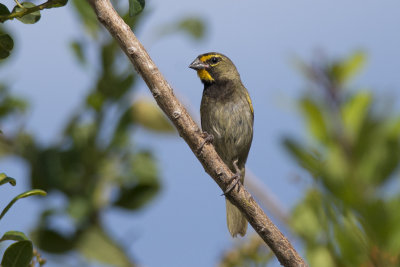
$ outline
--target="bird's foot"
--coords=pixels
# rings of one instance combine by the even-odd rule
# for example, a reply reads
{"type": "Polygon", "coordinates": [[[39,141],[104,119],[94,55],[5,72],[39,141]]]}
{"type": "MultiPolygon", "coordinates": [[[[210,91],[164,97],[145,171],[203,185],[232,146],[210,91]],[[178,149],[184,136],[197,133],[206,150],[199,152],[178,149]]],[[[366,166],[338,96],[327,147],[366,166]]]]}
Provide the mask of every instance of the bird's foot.
{"type": "Polygon", "coordinates": [[[211,134],[206,133],[208,132],[203,131],[201,134],[201,136],[202,136],[204,140],[201,144],[197,150],[197,153],[200,154],[205,144],[207,143],[209,144],[213,142],[214,138],[215,137],[211,134]]]}
{"type": "MultiPolygon", "coordinates": [[[[228,187],[222,195],[226,195],[227,194],[231,191],[238,185],[240,186],[241,184],[240,180],[241,176],[241,172],[237,165],[238,164],[238,160],[235,160],[233,163],[235,170],[235,174],[231,177],[231,181],[229,186],[228,187]]],[[[238,188],[239,190],[239,187],[238,188]]]]}

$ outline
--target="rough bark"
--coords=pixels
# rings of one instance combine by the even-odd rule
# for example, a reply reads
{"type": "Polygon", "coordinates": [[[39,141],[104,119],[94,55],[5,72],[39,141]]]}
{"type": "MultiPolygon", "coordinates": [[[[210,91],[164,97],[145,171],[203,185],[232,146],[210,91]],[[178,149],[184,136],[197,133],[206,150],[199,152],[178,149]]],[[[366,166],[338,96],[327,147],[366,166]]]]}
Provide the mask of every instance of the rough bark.
{"type": "MultiPolygon", "coordinates": [[[[186,142],[203,166],[205,170],[214,180],[224,192],[230,185],[233,174],[220,158],[212,145],[206,144],[199,153],[199,148],[204,141],[201,130],[191,117],[184,107],[175,96],[171,87],[162,75],[142,45],[138,40],[130,28],[116,12],[109,0],[88,0],[97,15],[98,19],[118,42],[123,50],[130,60],[137,71],[146,83],[157,103],[173,123],[177,129],[180,135],[186,142]]],[[[225,196],[243,212],[249,222],[258,234],[272,250],[282,265],[287,266],[308,266],[305,262],[299,255],[286,238],[267,216],[250,194],[243,186],[237,186],[225,196]]]]}

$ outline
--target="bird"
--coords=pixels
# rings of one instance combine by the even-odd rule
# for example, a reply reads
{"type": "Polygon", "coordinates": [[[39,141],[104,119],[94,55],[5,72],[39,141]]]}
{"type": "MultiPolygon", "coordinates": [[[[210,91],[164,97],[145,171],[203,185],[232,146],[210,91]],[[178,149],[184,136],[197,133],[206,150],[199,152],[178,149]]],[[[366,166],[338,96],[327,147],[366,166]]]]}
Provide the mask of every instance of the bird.
{"type": "MultiPolygon", "coordinates": [[[[252,102],[248,91],[241,81],[240,75],[234,63],[226,56],[220,53],[214,52],[209,52],[198,56],[189,66],[189,68],[196,70],[197,74],[204,86],[200,108],[201,122],[202,131],[207,135],[206,140],[211,142],[219,156],[235,175],[234,177],[243,185],[245,173],[245,166],[253,138],[254,112],[252,102]]],[[[235,206],[226,198],[226,212],[228,229],[232,237],[239,235],[243,236],[246,234],[248,222],[239,209],[235,206]]],[[[233,183],[233,188],[238,184],[233,183]]]]}

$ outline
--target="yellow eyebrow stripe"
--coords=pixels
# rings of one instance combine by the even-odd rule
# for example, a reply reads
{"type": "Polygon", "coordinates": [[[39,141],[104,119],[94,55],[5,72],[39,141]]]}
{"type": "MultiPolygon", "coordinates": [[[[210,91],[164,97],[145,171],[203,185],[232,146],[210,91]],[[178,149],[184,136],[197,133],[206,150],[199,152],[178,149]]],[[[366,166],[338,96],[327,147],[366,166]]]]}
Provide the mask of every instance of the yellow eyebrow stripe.
{"type": "Polygon", "coordinates": [[[208,54],[210,55],[205,55],[201,57],[200,56],[200,61],[205,62],[209,59],[213,57],[216,57],[221,58],[221,56],[217,54],[208,54]]]}
{"type": "Polygon", "coordinates": [[[246,98],[249,105],[252,113],[254,113],[252,102],[248,93],[247,91],[246,93],[246,98]]]}

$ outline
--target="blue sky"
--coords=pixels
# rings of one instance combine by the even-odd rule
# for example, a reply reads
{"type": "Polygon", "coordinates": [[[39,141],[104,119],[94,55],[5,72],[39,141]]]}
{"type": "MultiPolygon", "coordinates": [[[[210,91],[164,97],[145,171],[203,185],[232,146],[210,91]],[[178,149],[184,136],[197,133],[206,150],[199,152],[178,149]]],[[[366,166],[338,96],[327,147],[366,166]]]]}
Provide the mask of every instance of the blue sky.
{"type": "MultiPolygon", "coordinates": [[[[295,102],[305,89],[304,80],[293,65],[293,58],[298,57],[309,60],[316,51],[322,51],[329,57],[344,57],[361,48],[368,54],[368,61],[365,69],[353,83],[355,88],[373,89],[378,97],[399,97],[400,79],[400,39],[398,35],[400,22],[400,2],[394,0],[388,1],[359,0],[347,1],[302,0],[298,1],[270,1],[206,0],[200,1],[154,0],[146,2],[149,12],[137,35],[176,93],[194,116],[198,118],[202,87],[195,72],[187,67],[198,54],[211,51],[221,52],[229,56],[237,66],[243,82],[250,92],[255,110],[255,127],[254,138],[247,165],[272,192],[284,208],[290,209],[301,196],[308,183],[307,176],[295,165],[282,148],[281,139],[286,134],[307,141],[302,121],[295,106],[295,102]],[[190,15],[201,16],[206,22],[209,29],[206,40],[195,42],[182,35],[174,35],[154,42],[154,31],[164,24],[190,15]],[[300,182],[294,182],[297,174],[303,178],[300,182]]],[[[225,225],[225,202],[217,185],[210,179],[183,140],[177,137],[161,136],[140,130],[136,135],[137,146],[153,149],[158,159],[164,188],[162,192],[148,209],[132,214],[120,211],[108,211],[104,219],[108,229],[126,244],[133,257],[143,266],[214,266],[224,250],[231,247],[232,242],[225,225]]],[[[16,48],[10,61],[0,67],[0,79],[11,85],[13,92],[31,100],[32,106],[27,125],[44,143],[56,140],[63,124],[69,113],[79,105],[91,82],[90,77],[77,64],[69,48],[69,41],[81,37],[79,22],[69,6],[44,12],[40,21],[34,25],[25,25],[16,21],[5,23],[15,34],[16,48]]],[[[35,214],[44,200],[29,201],[21,200],[0,223],[1,231],[15,229],[28,231],[37,218],[35,214]]],[[[0,203],[5,203],[18,193],[29,188],[26,179],[29,171],[23,163],[13,157],[0,161],[0,171],[18,179],[18,186],[12,190],[0,186],[0,203]]],[[[150,95],[142,82],[137,95],[150,95]]],[[[12,5],[13,1],[7,0],[6,4],[12,5]]]]}

